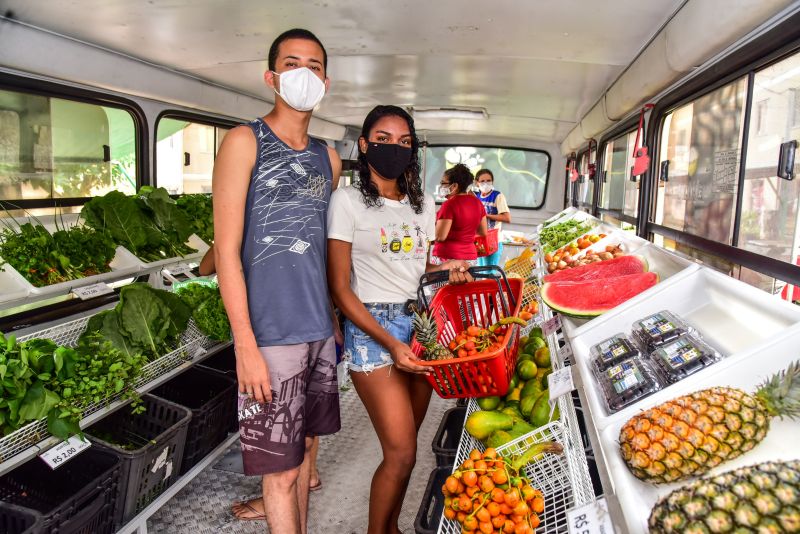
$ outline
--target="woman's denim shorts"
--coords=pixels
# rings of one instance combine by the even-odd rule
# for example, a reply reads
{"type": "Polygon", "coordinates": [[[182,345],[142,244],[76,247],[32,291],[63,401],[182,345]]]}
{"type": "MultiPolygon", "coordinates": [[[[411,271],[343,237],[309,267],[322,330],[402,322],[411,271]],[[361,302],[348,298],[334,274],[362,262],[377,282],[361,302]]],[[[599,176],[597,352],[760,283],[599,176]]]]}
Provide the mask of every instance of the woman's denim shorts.
{"type": "MultiPolygon", "coordinates": [[[[390,352],[360,329],[348,319],[344,324],[344,344],[343,357],[348,371],[367,372],[393,364],[390,352]]],[[[406,314],[406,303],[365,303],[366,308],[376,320],[390,335],[404,343],[410,344],[412,336],[411,316],[406,314]]]]}

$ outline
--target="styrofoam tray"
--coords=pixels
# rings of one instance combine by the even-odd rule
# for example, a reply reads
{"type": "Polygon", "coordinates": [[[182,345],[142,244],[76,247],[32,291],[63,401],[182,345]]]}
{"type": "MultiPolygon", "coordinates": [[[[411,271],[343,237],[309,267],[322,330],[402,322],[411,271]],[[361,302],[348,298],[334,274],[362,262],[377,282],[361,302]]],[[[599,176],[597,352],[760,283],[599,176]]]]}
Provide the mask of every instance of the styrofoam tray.
{"type": "MultiPolygon", "coordinates": [[[[634,322],[663,310],[668,310],[678,315],[699,331],[704,341],[716,349],[725,357],[750,353],[784,335],[800,325],[800,307],[778,299],[756,288],[707,268],[699,267],[659,285],[593,321],[577,336],[569,340],[579,370],[595,427],[601,430],[621,419],[625,420],[638,411],[652,398],[663,394],[674,395],[674,391],[713,375],[729,364],[725,359],[695,374],[613,414],[607,412],[595,379],[590,370],[590,347],[619,332],[629,333],[634,322]]],[[[800,335],[795,335],[795,344],[800,347],[800,335]]]]}
{"type": "MultiPolygon", "coordinates": [[[[13,301],[21,299],[30,294],[31,284],[9,264],[5,264],[0,267],[0,303],[13,301]]],[[[2,257],[0,257],[0,264],[4,263],[2,257]]]]}
{"type": "MultiPolygon", "coordinates": [[[[654,287],[634,297],[611,311],[592,319],[584,319],[562,316],[562,323],[565,335],[571,339],[578,336],[610,314],[614,314],[620,308],[645,299],[665,283],[675,277],[681,278],[693,271],[699,269],[699,265],[680,257],[653,244],[643,240],[629,236],[629,241],[625,242],[634,244],[641,241],[643,245],[630,251],[631,253],[642,256],[648,262],[649,270],[655,272],[659,275],[659,283],[654,287]]],[[[616,332],[612,332],[608,335],[612,335],[616,332]]]]}
{"type": "MultiPolygon", "coordinates": [[[[707,369],[694,380],[686,379],[645,399],[637,405],[636,411],[646,409],[681,395],[716,386],[733,386],[753,394],[759,384],[800,357],[796,349],[800,343],[800,325],[796,325],[756,350],[742,353],[707,369]]],[[[656,486],[639,480],[632,475],[619,452],[618,438],[620,429],[632,414],[618,420],[599,433],[608,472],[631,534],[647,532],[647,522],[651,509],[659,499],[689,481],[656,486]]],[[[707,476],[766,461],[800,459],[800,426],[795,421],[774,418],[771,422],[767,437],[751,451],[730,462],[726,462],[711,471],[707,476]]]]}
{"type": "Polygon", "coordinates": [[[170,264],[174,264],[182,261],[184,262],[202,259],[202,258],[208,250],[211,247],[207,244],[195,234],[192,234],[189,238],[186,244],[191,247],[197,250],[198,252],[185,255],[187,256],[180,257],[168,258],[148,263],[143,262],[137,258],[140,264],[143,269],[151,269],[170,264]]]}

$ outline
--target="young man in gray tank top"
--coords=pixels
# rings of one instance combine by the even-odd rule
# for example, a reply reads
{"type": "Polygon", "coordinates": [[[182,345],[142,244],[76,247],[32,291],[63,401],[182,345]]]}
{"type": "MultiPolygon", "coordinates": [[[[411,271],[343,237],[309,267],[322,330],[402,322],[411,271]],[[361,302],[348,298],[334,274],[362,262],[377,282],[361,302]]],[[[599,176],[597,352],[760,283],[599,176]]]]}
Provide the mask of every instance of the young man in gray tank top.
{"type": "Polygon", "coordinates": [[[335,364],[334,328],[341,335],[332,319],[326,280],[326,217],[329,197],[341,172],[341,162],[335,151],[307,134],[312,111],[327,90],[326,53],[318,39],[307,30],[286,31],[273,42],[269,54],[269,69],[264,75],[266,85],[275,92],[275,105],[271,113],[227,133],[214,164],[213,189],[215,235],[214,256],[222,296],[232,327],[239,385],[239,422],[245,475],[262,475],[265,515],[271,534],[306,534],[309,476],[309,451],[312,437],[334,433],[341,428],[335,364]]]}

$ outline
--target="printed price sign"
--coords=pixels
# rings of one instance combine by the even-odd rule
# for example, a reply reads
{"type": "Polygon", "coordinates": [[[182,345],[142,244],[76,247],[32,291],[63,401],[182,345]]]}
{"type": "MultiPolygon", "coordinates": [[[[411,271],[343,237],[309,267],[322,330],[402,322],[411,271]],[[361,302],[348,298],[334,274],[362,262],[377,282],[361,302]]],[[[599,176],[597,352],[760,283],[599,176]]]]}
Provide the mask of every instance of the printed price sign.
{"type": "Polygon", "coordinates": [[[170,267],[166,269],[168,272],[174,276],[180,275],[189,276],[191,273],[192,268],[189,264],[183,263],[178,264],[170,267]]]}
{"type": "Polygon", "coordinates": [[[555,315],[550,319],[544,323],[543,322],[542,329],[544,336],[548,336],[559,329],[561,325],[561,320],[559,315],[555,315]]]}
{"type": "Polygon", "coordinates": [[[569,393],[575,389],[572,377],[571,366],[568,366],[548,374],[548,387],[550,394],[550,400],[552,401],[565,394],[569,393]]]}
{"type": "Polygon", "coordinates": [[[584,505],[567,511],[569,534],[614,534],[615,531],[608,512],[607,502],[604,497],[584,505]]]}
{"type": "Polygon", "coordinates": [[[71,459],[75,456],[91,446],[91,443],[87,440],[82,440],[76,435],[71,437],[66,441],[62,442],[58,445],[41,454],[40,457],[51,469],[56,469],[71,459]]]}
{"type": "Polygon", "coordinates": [[[570,344],[566,344],[559,350],[560,360],[563,362],[573,356],[573,351],[570,344]]]}
{"type": "Polygon", "coordinates": [[[72,289],[73,294],[82,300],[87,300],[99,296],[112,293],[113,289],[103,282],[102,282],[91,285],[72,289]]]}

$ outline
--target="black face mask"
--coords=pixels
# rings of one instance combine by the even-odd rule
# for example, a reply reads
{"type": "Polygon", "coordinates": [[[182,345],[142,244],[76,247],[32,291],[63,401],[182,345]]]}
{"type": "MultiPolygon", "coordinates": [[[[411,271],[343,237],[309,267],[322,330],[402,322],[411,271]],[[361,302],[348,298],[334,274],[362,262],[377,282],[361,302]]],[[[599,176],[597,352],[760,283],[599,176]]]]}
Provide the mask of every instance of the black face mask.
{"type": "Polygon", "coordinates": [[[369,142],[366,154],[366,158],[369,164],[384,178],[394,180],[401,176],[409,165],[412,154],[412,149],[398,144],[386,144],[369,142]]]}

